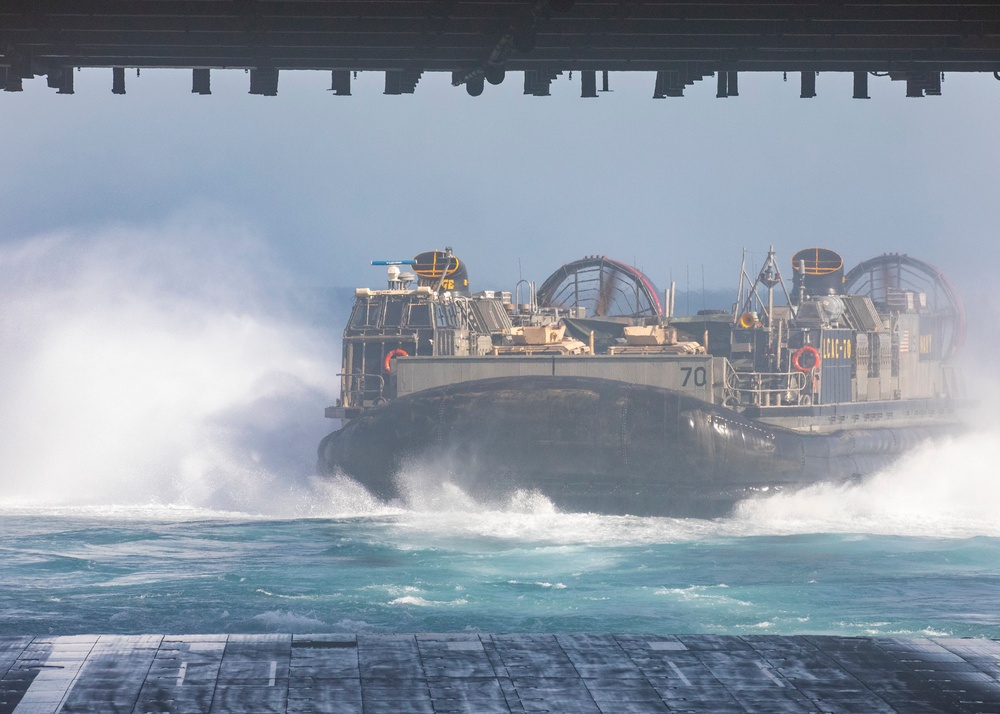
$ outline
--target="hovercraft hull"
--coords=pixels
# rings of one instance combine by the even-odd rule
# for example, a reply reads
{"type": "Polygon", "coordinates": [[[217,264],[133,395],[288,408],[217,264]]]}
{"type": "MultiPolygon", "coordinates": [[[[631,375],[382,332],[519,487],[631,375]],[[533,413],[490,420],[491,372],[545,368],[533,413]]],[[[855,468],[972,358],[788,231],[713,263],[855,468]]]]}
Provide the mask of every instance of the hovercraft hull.
{"type": "Polygon", "coordinates": [[[561,376],[536,376],[487,379],[444,386],[403,397],[364,413],[324,439],[319,448],[320,471],[349,475],[385,501],[402,497],[398,475],[410,467],[423,467],[477,499],[496,500],[522,489],[538,490],[563,510],[617,514],[710,517],[725,515],[739,500],[779,490],[791,490],[822,482],[844,482],[878,471],[924,440],[956,431],[956,427],[946,424],[845,430],[826,434],[807,434],[768,425],[673,390],[597,378],[561,376]]]}

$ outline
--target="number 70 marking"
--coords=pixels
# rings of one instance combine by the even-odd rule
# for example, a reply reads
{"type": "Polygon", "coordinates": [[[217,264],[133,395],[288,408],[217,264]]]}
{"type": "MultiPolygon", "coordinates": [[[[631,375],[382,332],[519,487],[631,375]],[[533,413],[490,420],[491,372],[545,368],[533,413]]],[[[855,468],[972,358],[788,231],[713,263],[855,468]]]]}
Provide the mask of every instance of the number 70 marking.
{"type": "Polygon", "coordinates": [[[682,387],[688,387],[693,377],[693,386],[698,387],[702,387],[706,385],[707,381],[707,371],[705,367],[700,366],[698,367],[681,367],[683,375],[682,387]]]}

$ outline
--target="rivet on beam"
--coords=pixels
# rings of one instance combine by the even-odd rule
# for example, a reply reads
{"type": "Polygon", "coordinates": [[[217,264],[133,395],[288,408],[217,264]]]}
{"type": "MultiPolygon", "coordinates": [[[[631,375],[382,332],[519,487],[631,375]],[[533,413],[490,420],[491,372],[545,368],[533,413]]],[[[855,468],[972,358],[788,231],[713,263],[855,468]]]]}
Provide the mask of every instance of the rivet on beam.
{"type": "Polygon", "coordinates": [[[194,68],[192,71],[192,92],[201,95],[211,95],[210,78],[210,68],[194,68]]]}
{"type": "Polygon", "coordinates": [[[278,79],[279,71],[275,68],[254,68],[250,70],[250,94],[268,96],[276,96],[278,89],[278,79]]]}
{"type": "Polygon", "coordinates": [[[23,90],[22,79],[14,72],[5,67],[0,67],[0,85],[2,85],[4,91],[11,92],[18,92],[23,90]]]}
{"type": "Polygon", "coordinates": [[[657,71],[655,75],[654,93],[653,96],[654,99],[661,99],[665,97],[664,89],[666,72],[661,71],[657,71]]]}
{"type": "Polygon", "coordinates": [[[397,70],[387,70],[385,73],[385,81],[383,94],[388,95],[398,95],[402,94],[401,83],[401,72],[397,70]]]}
{"type": "Polygon", "coordinates": [[[943,74],[937,71],[928,72],[925,84],[925,96],[941,96],[942,92],[941,85],[943,78],[943,74]]]}
{"type": "Polygon", "coordinates": [[[499,85],[505,80],[505,66],[502,64],[495,64],[491,63],[486,65],[484,72],[486,80],[493,85],[499,85]]]}
{"type": "Polygon", "coordinates": [[[471,78],[466,81],[466,91],[471,96],[480,96],[483,92],[485,84],[485,79],[483,75],[478,75],[471,78]]]}
{"type": "Polygon", "coordinates": [[[71,66],[65,66],[63,69],[63,79],[62,84],[57,91],[57,94],[67,94],[71,95],[75,93],[74,86],[74,76],[75,68],[71,66]]]}
{"type": "Polygon", "coordinates": [[[729,71],[727,74],[728,96],[733,97],[739,97],[738,82],[738,71],[729,71]]]}
{"type": "Polygon", "coordinates": [[[73,94],[73,67],[61,66],[51,69],[47,74],[47,87],[56,89],[58,94],[73,94]]]}
{"type": "Polygon", "coordinates": [[[811,70],[809,71],[801,71],[801,83],[800,98],[814,98],[816,95],[816,72],[811,70]]]}
{"type": "Polygon", "coordinates": [[[118,95],[122,95],[126,94],[125,83],[125,67],[113,67],[113,82],[112,93],[118,95]]]}
{"type": "MultiPolygon", "coordinates": [[[[385,73],[385,83],[384,94],[390,95],[414,94],[416,86],[422,75],[422,71],[409,69],[403,70],[387,70],[385,73]]],[[[483,75],[479,74],[480,80],[483,75]]]]}
{"type": "Polygon", "coordinates": [[[351,96],[351,75],[350,70],[332,70],[331,75],[331,86],[330,90],[337,96],[351,96]]]}
{"type": "Polygon", "coordinates": [[[868,88],[868,71],[853,72],[853,99],[869,99],[868,88]]]}

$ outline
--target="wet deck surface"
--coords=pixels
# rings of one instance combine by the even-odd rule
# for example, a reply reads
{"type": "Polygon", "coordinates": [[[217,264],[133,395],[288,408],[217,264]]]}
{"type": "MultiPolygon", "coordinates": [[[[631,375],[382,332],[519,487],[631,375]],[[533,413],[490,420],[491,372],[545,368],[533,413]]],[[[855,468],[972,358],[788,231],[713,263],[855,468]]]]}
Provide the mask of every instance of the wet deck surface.
{"type": "Polygon", "coordinates": [[[529,712],[592,713],[669,712],[823,712],[873,714],[884,712],[1000,712],[1000,642],[980,639],[941,639],[680,635],[286,635],[0,637],[0,714],[196,712],[383,714],[529,712]]]}

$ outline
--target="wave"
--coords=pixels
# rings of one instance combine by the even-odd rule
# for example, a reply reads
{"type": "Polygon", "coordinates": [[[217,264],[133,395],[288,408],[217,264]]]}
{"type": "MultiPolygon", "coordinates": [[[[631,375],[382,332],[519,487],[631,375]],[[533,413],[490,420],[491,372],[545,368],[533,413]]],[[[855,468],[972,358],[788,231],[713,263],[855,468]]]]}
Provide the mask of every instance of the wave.
{"type": "Polygon", "coordinates": [[[51,234],[0,247],[0,297],[4,306],[0,329],[0,389],[0,473],[4,473],[2,507],[164,508],[277,514],[308,511],[314,496],[315,445],[329,426],[321,413],[337,380],[338,350],[330,335],[296,314],[276,261],[253,235],[230,226],[179,219],[155,229],[120,227],[89,233],[51,234]]]}
{"type": "Polygon", "coordinates": [[[1000,481],[997,477],[997,466],[1000,462],[1000,435],[992,431],[977,431],[961,436],[930,443],[901,458],[895,465],[859,483],[844,485],[821,484],[795,492],[741,503],[733,521],[749,530],[777,534],[812,532],[843,533],[847,532],[910,536],[951,537],[1000,536],[995,504],[1000,496],[1000,481]]]}

